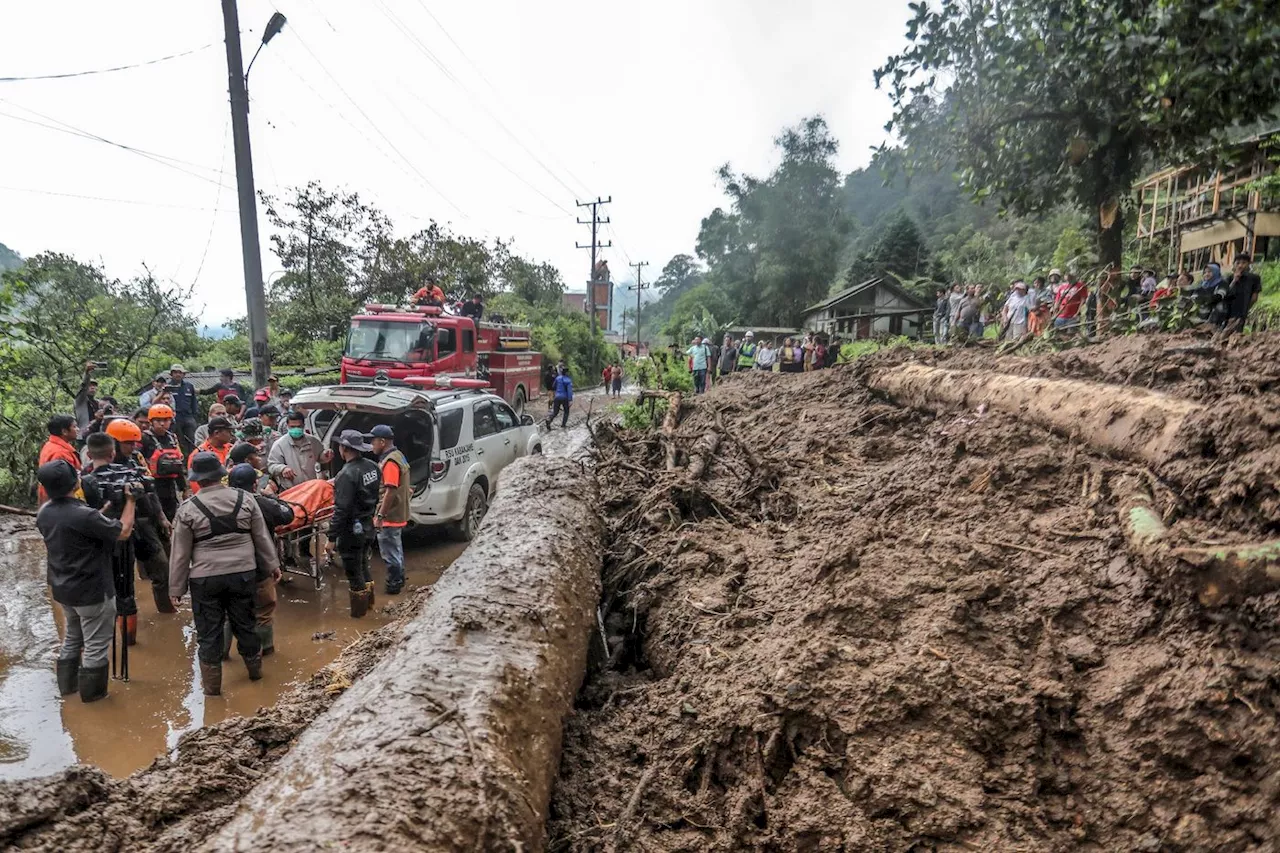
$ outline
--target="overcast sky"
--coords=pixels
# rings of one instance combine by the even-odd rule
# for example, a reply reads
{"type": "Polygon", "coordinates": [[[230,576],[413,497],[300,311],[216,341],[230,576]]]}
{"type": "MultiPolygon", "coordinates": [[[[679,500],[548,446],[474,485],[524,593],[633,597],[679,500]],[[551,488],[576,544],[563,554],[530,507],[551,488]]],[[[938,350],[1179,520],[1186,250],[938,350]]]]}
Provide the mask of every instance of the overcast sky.
{"type": "MultiPolygon", "coordinates": [[[[261,54],[250,75],[252,140],[258,189],[275,192],[315,179],[361,193],[408,234],[435,218],[470,236],[514,238],[520,253],[556,264],[571,289],[582,289],[588,261],[573,243],[588,241],[587,227],[575,225],[575,201],[612,194],[609,263],[619,279],[632,261],[649,260],[648,278],[674,253],[692,251],[701,217],[724,201],[714,175],[721,163],[763,174],[775,160],[771,141],[783,126],[822,112],[841,143],[840,165],[846,170],[865,165],[889,115],[887,96],[874,88],[872,70],[903,42],[907,0],[652,0],[646,3],[402,0],[239,0],[246,63],[274,9],[286,14],[290,24],[261,54]]],[[[220,3],[68,0],[0,6],[0,77],[64,73],[128,64],[212,45],[188,56],[138,69],[70,79],[0,84],[0,241],[26,256],[48,248],[103,262],[110,274],[127,278],[147,265],[156,275],[195,288],[192,309],[211,325],[245,312],[220,3]],[[160,156],[149,157],[39,125],[74,128],[160,156]]],[[[267,277],[279,270],[263,222],[263,270],[267,277]]]]}

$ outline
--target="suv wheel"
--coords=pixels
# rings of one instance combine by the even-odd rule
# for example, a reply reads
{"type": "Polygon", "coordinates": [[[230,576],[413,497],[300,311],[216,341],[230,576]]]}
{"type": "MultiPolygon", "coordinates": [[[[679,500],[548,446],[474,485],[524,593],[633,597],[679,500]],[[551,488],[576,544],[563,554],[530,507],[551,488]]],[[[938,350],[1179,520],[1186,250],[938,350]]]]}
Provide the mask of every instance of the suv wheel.
{"type": "Polygon", "coordinates": [[[463,517],[455,525],[456,537],[462,541],[470,541],[474,538],[487,511],[487,497],[484,487],[477,483],[472,483],[468,493],[466,507],[463,517]]]}
{"type": "Polygon", "coordinates": [[[518,421],[523,416],[526,406],[526,396],[525,392],[522,388],[517,391],[513,407],[518,421]]]}

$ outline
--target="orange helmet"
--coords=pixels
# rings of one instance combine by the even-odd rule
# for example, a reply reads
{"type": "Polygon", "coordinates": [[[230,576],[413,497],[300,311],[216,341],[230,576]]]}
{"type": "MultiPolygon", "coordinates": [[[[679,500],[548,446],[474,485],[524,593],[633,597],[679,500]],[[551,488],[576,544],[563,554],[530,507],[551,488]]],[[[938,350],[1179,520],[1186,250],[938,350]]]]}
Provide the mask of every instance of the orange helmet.
{"type": "Polygon", "coordinates": [[[117,418],[108,422],[105,427],[105,433],[120,442],[136,442],[141,441],[142,435],[141,430],[138,425],[128,418],[117,418]]]}
{"type": "Polygon", "coordinates": [[[151,406],[148,411],[148,418],[153,420],[156,419],[172,419],[176,416],[173,410],[170,406],[163,404],[157,404],[151,406]]]}

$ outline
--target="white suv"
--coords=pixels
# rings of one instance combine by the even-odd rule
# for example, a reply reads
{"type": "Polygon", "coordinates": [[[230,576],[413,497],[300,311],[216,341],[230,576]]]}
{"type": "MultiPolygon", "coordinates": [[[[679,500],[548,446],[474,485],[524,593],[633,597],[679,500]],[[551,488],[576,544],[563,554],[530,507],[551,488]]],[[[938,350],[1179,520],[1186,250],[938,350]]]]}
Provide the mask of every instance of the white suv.
{"type": "Polygon", "coordinates": [[[411,524],[429,526],[451,525],[458,537],[470,541],[484,517],[502,469],[518,457],[542,452],[542,438],[531,415],[519,416],[501,397],[482,389],[425,389],[360,385],[336,385],[302,389],[293,397],[293,408],[307,413],[310,431],[335,451],[331,475],[341,469],[341,457],[336,451],[336,438],[342,430],[353,429],[368,434],[377,423],[392,426],[397,446],[409,460],[413,492],[410,506],[411,524]]]}

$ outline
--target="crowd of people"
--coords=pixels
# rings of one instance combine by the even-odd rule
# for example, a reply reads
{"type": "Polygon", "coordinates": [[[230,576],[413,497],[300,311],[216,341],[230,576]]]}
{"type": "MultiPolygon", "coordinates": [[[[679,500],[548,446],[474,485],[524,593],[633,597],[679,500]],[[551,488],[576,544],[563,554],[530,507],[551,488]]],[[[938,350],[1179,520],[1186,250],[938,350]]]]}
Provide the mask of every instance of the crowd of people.
{"type": "Polygon", "coordinates": [[[333,465],[335,454],[306,431],[303,413],[288,409],[290,396],[275,379],[252,395],[254,407],[240,402],[251,397],[226,369],[204,425],[195,424],[196,395],[179,364],[144,392],[133,415],[117,412],[107,397],[98,402],[90,364],[75,414],[57,414],[48,421],[48,438],[39,454],[37,526],[46,543],[51,596],[63,612],[66,628],[56,665],[59,692],[91,702],[107,696],[109,678],[128,679],[128,648],[138,640],[135,575],[149,582],[158,613],[174,614],[184,597],[190,596],[204,694],[220,695],[223,658],[229,656],[231,635],[251,679],[262,678],[263,656],[274,652],[274,615],[282,563],[312,559],[304,546],[291,552],[273,532],[293,522],[299,505],[290,502],[290,489],[327,477],[332,469],[333,514],[327,528],[327,554],[338,553],[349,584],[351,616],[363,617],[375,601],[369,561],[375,543],[387,567],[385,594],[399,594],[405,582],[402,532],[409,521],[410,467],[389,425],[376,425],[369,435],[344,430],[335,443],[342,466],[333,465]]]}
{"type": "Polygon", "coordinates": [[[837,362],[842,343],[839,338],[826,339],[822,335],[811,333],[800,336],[787,336],[777,345],[766,337],[757,342],[754,331],[748,331],[740,338],[736,339],[730,334],[726,334],[718,346],[709,339],[695,334],[686,352],[688,370],[693,374],[695,394],[705,393],[716,381],[736,372],[757,370],[769,372],[796,373],[828,368],[837,362]]]}
{"type": "Polygon", "coordinates": [[[1054,269],[1045,277],[1013,281],[1005,292],[980,285],[955,284],[949,289],[937,289],[933,326],[935,342],[960,342],[983,337],[992,325],[997,326],[999,339],[1016,341],[1051,327],[1092,333],[1102,325],[1126,319],[1138,326],[1163,326],[1176,317],[1191,323],[1206,323],[1229,332],[1241,329],[1262,292],[1261,279],[1253,269],[1251,255],[1237,254],[1228,278],[1218,263],[1207,263],[1198,282],[1187,270],[1176,270],[1160,278],[1152,268],[1131,267],[1127,280],[1107,269],[1092,284],[1073,274],[1054,269]]]}

